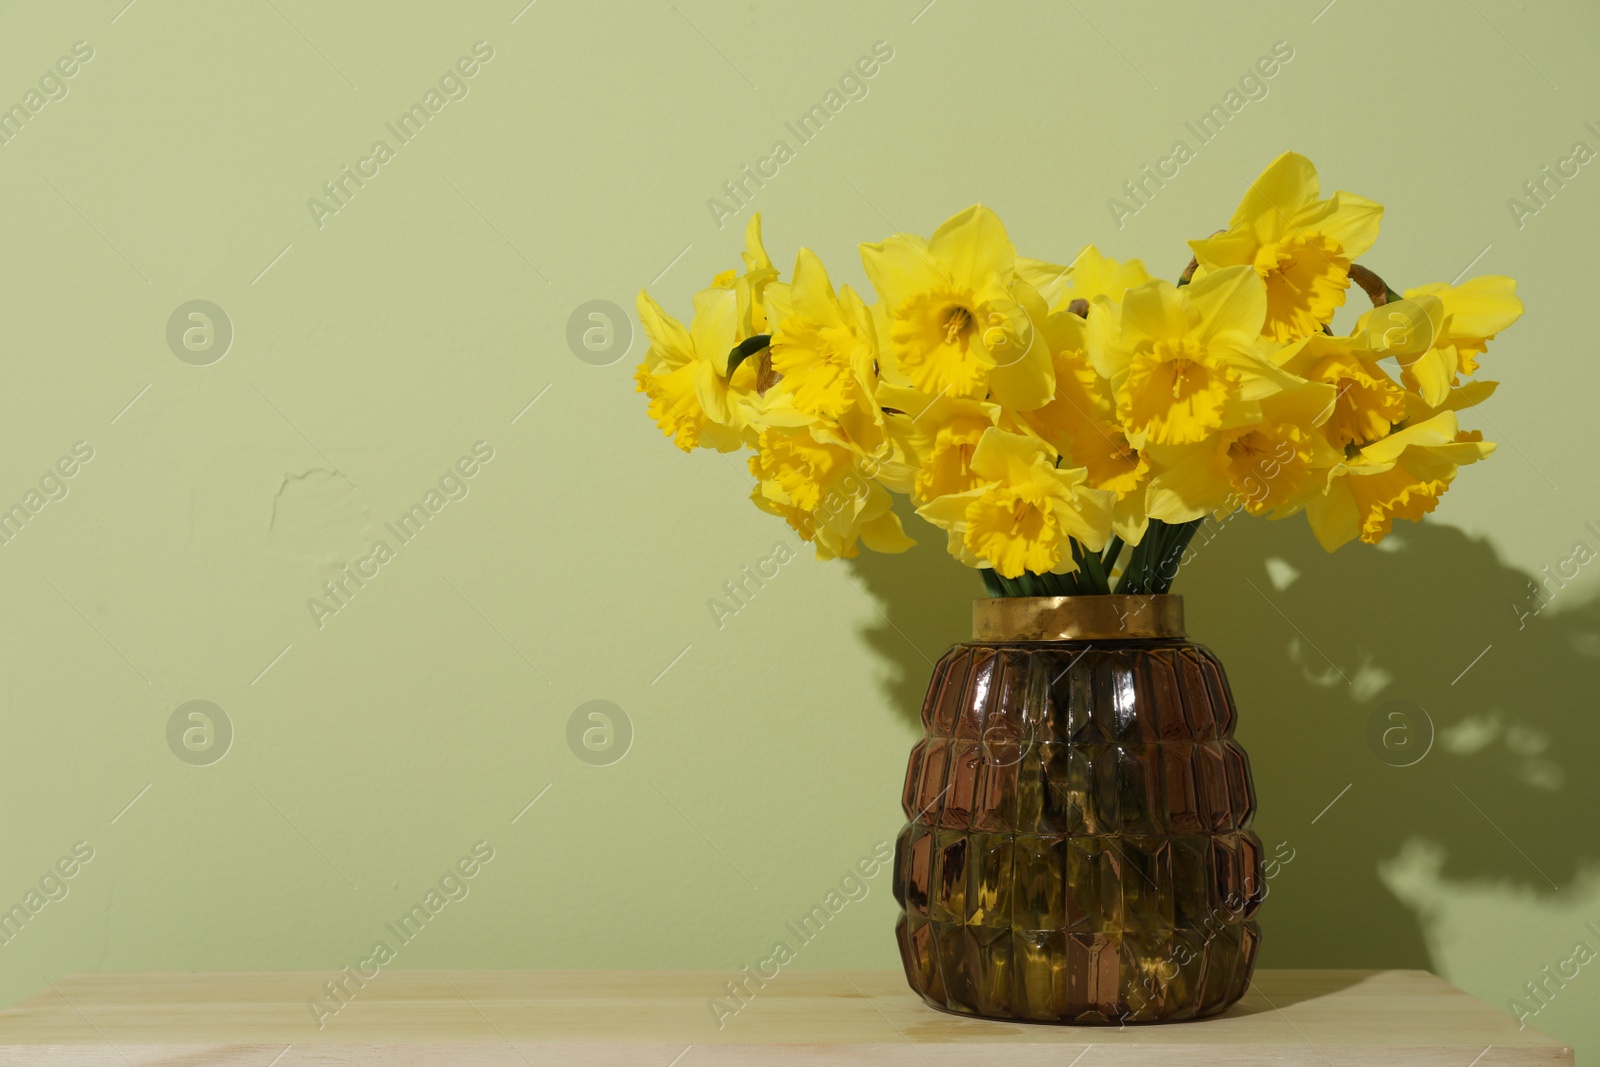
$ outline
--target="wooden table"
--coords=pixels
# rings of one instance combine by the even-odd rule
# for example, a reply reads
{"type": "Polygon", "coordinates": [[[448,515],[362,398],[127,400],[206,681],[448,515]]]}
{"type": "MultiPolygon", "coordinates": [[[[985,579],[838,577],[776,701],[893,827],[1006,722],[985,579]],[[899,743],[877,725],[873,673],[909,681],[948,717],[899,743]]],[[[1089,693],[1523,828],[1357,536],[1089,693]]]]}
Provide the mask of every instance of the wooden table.
{"type": "Polygon", "coordinates": [[[930,1010],[910,993],[898,971],[782,971],[718,1025],[710,1006],[732,974],[706,971],[637,972],[381,971],[362,986],[347,977],[343,1003],[326,993],[327,972],[84,974],[70,976],[0,1014],[0,1065],[279,1067],[333,1065],[534,1067],[870,1064],[893,1067],[1182,1065],[1304,1064],[1319,1067],[1413,1064],[1464,1067],[1573,1063],[1572,1050],[1422,971],[1260,971],[1249,995],[1225,1015],[1209,1021],[1122,1029],[1025,1025],[960,1018],[930,1010]],[[325,1006],[320,1014],[307,1005],[315,997],[325,1006]]]}

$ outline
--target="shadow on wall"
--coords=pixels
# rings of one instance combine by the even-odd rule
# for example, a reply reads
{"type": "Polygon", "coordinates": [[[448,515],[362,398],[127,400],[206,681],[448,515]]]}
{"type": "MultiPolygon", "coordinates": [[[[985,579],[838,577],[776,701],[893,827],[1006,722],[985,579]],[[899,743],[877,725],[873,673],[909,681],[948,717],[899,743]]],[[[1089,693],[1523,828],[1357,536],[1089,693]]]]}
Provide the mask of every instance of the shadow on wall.
{"type": "MultiPolygon", "coordinates": [[[[1600,860],[1600,780],[1589,763],[1600,749],[1600,605],[1575,588],[1506,566],[1490,546],[1445,525],[1400,523],[1382,548],[1352,544],[1331,555],[1318,546],[1302,518],[1270,523],[1242,516],[1203,531],[1175,589],[1185,595],[1189,630],[1225,662],[1240,710],[1239,738],[1250,753],[1260,803],[1255,826],[1269,850],[1285,841],[1295,850],[1263,905],[1265,967],[1432,967],[1418,916],[1423,894],[1400,898],[1416,880],[1501,887],[1548,899],[1568,891],[1600,860]]],[[[951,643],[968,637],[970,599],[982,593],[976,578],[946,556],[942,534],[911,518],[906,525],[924,543],[901,557],[864,554],[851,567],[888,616],[863,636],[889,666],[882,685],[897,714],[915,726],[931,662],[951,643]]],[[[1600,553],[1597,536],[1579,530],[1588,553],[1568,555],[1566,574],[1600,553]]]]}
{"type": "Polygon", "coordinates": [[[921,707],[934,664],[950,645],[971,638],[971,601],[986,594],[979,575],[954,561],[946,552],[947,534],[917,516],[904,498],[896,498],[895,509],[905,529],[918,543],[905,553],[889,555],[863,550],[859,556],[847,561],[852,579],[880,608],[876,621],[861,631],[861,637],[886,665],[879,684],[896,717],[921,736],[921,707]]]}

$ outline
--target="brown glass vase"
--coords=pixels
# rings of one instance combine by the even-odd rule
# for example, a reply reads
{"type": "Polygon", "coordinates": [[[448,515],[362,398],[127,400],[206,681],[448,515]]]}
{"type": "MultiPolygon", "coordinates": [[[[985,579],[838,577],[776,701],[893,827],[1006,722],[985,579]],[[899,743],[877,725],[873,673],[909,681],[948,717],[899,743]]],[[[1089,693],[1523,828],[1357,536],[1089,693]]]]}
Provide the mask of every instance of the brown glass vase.
{"type": "Polygon", "coordinates": [[[1265,889],[1260,841],[1249,828],[1255,797],[1246,754],[1232,738],[1237,713],[1224,671],[1214,654],[1184,635],[1181,596],[988,598],[974,602],[974,641],[953,646],[935,666],[921,715],[926,735],[911,752],[903,796],[908,823],[898,837],[893,889],[903,912],[896,931],[909,984],[933,1008],[989,1018],[1089,1024],[1183,1020],[1221,1013],[1248,987],[1261,935],[1254,916],[1265,889]]]}

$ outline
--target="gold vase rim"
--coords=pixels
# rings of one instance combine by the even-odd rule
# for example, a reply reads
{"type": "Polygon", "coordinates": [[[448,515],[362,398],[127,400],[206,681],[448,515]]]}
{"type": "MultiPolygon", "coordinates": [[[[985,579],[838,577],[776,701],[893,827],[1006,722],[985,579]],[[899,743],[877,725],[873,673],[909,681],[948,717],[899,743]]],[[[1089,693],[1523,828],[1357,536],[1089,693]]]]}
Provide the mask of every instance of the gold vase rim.
{"type": "Polygon", "coordinates": [[[1183,597],[1172,594],[1129,595],[1100,595],[1043,597],[989,597],[973,601],[973,640],[983,642],[1005,642],[1185,638],[1183,597]]]}

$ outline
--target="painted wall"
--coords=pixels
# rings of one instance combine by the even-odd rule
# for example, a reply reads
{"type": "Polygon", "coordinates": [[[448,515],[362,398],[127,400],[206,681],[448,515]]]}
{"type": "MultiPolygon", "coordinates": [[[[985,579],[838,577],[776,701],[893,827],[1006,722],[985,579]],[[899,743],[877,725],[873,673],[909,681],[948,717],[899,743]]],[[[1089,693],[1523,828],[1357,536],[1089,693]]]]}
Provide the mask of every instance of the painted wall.
{"type": "MultiPolygon", "coordinates": [[[[1294,848],[1265,908],[1265,966],[1427,966],[1500,1006],[1600,938],[1596,688],[1600,617],[1587,569],[1535,612],[1528,585],[1600,541],[1600,473],[1593,461],[1595,251],[1600,175],[1569,161],[1578,142],[1600,150],[1600,81],[1589,56],[1600,18],[1590,3],[1279,4],[806,4],[472,2],[427,5],[69,1],[0,11],[0,104],[25,106],[0,149],[0,340],[5,354],[0,503],[45,502],[0,549],[0,904],[54,895],[0,950],[0,1000],[12,1001],[75,969],[341,968],[390,939],[398,967],[742,967],[897,831],[900,779],[929,662],[962,633],[977,579],[944,558],[935,533],[912,555],[827,565],[797,557],[720,627],[707,602],[793,536],[752,506],[737,462],[669,448],[632,391],[636,322],[573,346],[593,300],[628,308],[643,285],[674,309],[736,259],[744,220],[758,209],[780,265],[804,242],[859,286],[855,242],[922,231],[978,199],[998,209],[1025,253],[1065,260],[1087,241],[1173,276],[1263,165],[1287,147],[1312,156],[1325,180],[1388,206],[1373,265],[1399,285],[1491,272],[1518,277],[1529,314],[1489,356],[1501,393],[1471,417],[1502,450],[1462,476],[1436,518],[1377,550],[1321,554],[1302,524],[1229,523],[1182,577],[1194,631],[1229,663],[1260,788],[1262,838],[1294,848]],[[821,131],[803,142],[789,127],[876,50],[880,65],[821,131]],[[1405,769],[1370,733],[1392,701],[1408,702],[1421,761],[1405,769]],[[385,931],[452,871],[439,914],[403,946],[385,931]],[[793,156],[741,206],[722,191],[782,141],[793,156]],[[1123,188],[1183,140],[1195,157],[1137,202],[1123,188]],[[1189,127],[1236,88],[1246,103],[1204,142],[1189,127]],[[1274,48],[1291,54],[1268,80],[1246,78],[1274,48]],[[1540,203],[1523,187],[1565,166],[1540,203]],[[422,129],[397,129],[420,102],[422,129]]],[[[799,956],[796,966],[894,967],[888,875],[880,873],[799,956]]],[[[1580,966],[1531,1022],[1592,1052],[1600,1047],[1600,975],[1580,966]]]]}

